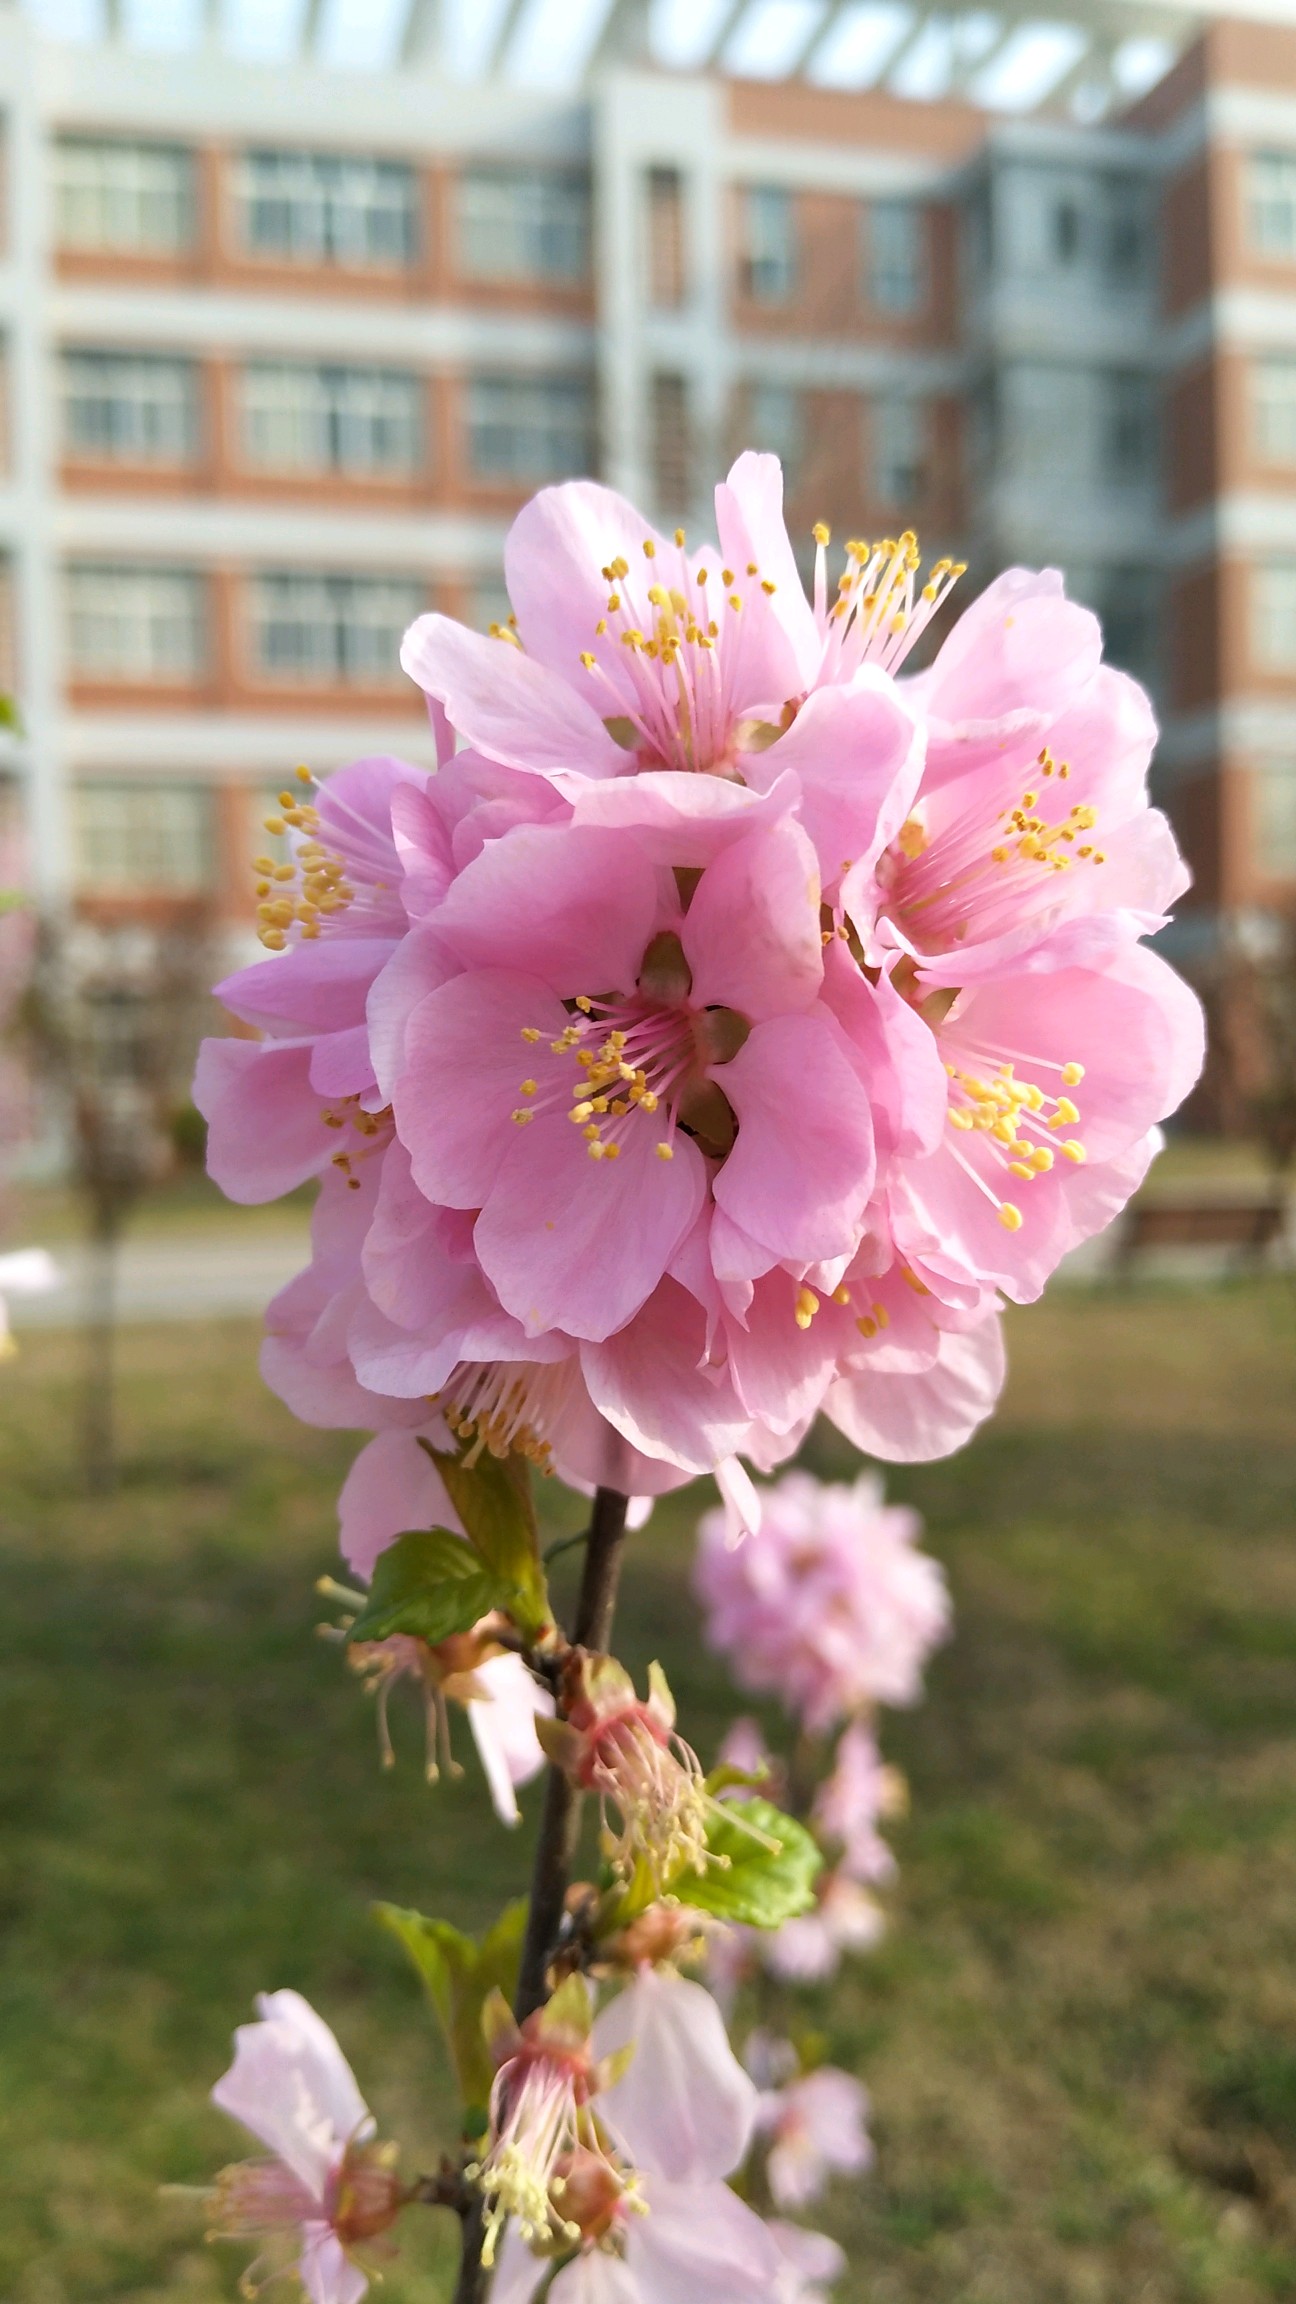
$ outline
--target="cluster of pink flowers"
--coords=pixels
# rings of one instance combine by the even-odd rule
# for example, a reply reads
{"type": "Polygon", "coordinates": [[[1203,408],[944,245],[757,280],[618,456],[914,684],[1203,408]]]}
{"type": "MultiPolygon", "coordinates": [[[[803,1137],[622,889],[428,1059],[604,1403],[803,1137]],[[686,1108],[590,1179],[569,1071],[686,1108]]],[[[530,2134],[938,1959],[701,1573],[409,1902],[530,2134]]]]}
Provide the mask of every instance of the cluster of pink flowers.
{"type": "Polygon", "coordinates": [[[221,987],[226,1006],[264,1036],[207,1043],[195,1092],[210,1125],[211,1171],[236,1200],[263,1200],[319,1176],[312,1265],[271,1307],[265,1374],[308,1420],[376,1431],[389,1486],[420,1470],[410,1436],[446,1430],[526,1452],[571,1480],[646,1496],[741,1456],[767,1470],[790,1455],[820,1409],[871,1454],[909,1460],[953,1450],[990,1410],[1001,1380],[1000,1303],[1035,1298],[1061,1257],[1122,1207],[1201,1063],[1201,1023],[1194,998],[1143,942],[1186,883],[1168,826],[1146,801],[1153,723],[1141,690],[1101,662],[1099,626],[1050,572],[1006,574],[964,613],[925,674],[901,681],[898,667],[959,572],[942,563],[924,583],[912,537],[877,549],[852,542],[830,592],[823,539],[813,602],[798,583],[775,459],[744,454],[716,495],[719,548],[659,536],[618,495],[583,481],[543,492],[514,523],[505,561],[514,619],[491,639],[432,615],[411,628],[402,660],[429,697],[440,769],[371,758],[284,802],[293,866],[262,865],[262,936],[276,954],[221,987]]]}
{"type": "Polygon", "coordinates": [[[896,1860],[879,1826],[905,1806],[904,1780],[881,1759],[872,1719],[878,1705],[910,1705],[919,1699],[926,1659],[951,1628],[950,1602],[940,1565],[917,1548],[923,1525],[916,1511],[886,1504],[878,1477],[865,1472],[852,1484],[826,1484],[795,1470],[761,1491],[759,1529],[737,1544],[723,1511],[702,1515],[694,1577],[709,1644],[725,1656],[739,1685],[751,1694],[774,1695],[809,1740],[836,1735],[818,1784],[785,1785],[755,1721],[739,1720],[730,1731],[721,1756],[738,1769],[769,1772],[781,1795],[795,1791],[828,1859],[813,1911],[788,1920],[771,1936],[739,1931],[711,1948],[711,1981],[726,2001],[757,1962],[785,1984],[821,1983],[834,1974],[844,1953],[867,1951],[882,1934],[882,1915],[873,1891],[894,1878],[896,1860]]]}

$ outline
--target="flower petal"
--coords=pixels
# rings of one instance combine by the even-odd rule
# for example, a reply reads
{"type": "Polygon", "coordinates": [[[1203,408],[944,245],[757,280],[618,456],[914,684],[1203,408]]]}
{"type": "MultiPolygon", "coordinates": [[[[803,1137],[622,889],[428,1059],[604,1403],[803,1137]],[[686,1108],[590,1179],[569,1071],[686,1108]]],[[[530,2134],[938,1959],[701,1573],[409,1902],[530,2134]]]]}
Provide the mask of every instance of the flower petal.
{"type": "Polygon", "coordinates": [[[755,2086],[734,2057],[716,2001],[702,1987],[671,1972],[646,1967],[596,2017],[592,2048],[599,2059],[631,2046],[634,2051],[624,2072],[599,2099],[599,2109],[641,2169],[680,2183],[705,2181],[726,2175],[742,2160],[751,2137],[758,2100],[755,2086]]]}
{"type": "Polygon", "coordinates": [[[409,1152],[414,1181],[426,1199],[452,1207],[481,1208],[519,1134],[509,1116],[522,1107],[521,1082],[568,1024],[568,1014],[546,986],[533,977],[499,970],[483,970],[455,977],[426,995],[412,1012],[405,1029],[406,1063],[394,1086],[393,1105],[400,1136],[409,1152]],[[542,1036],[534,1043],[522,1036],[533,1031],[542,1036]]]}
{"type": "Polygon", "coordinates": [[[337,1137],[323,1125],[320,1096],[310,1086],[312,1041],[268,1042],[208,1038],[200,1047],[193,1088],[194,1101],[208,1123],[207,1171],[230,1200],[247,1205],[273,1200],[327,1169],[337,1149],[337,1137]]]}
{"type": "Polygon", "coordinates": [[[351,1569],[368,1583],[378,1555],[405,1531],[441,1526],[461,1535],[465,1533],[433,1462],[412,1430],[398,1429],[379,1433],[360,1451],[346,1478],[339,1497],[340,1550],[351,1569]]]}
{"type": "Polygon", "coordinates": [[[628,755],[608,735],[596,710],[564,679],[504,640],[485,638],[439,614],[421,616],[405,635],[401,651],[401,667],[429,694],[444,703],[450,721],[467,742],[504,764],[545,776],[567,773],[591,777],[616,777],[629,767],[628,755]]]}
{"type": "Polygon", "coordinates": [[[782,1258],[806,1263],[853,1253],[874,1177],[874,1149],[870,1106],[833,1017],[823,1008],[803,1016],[778,1016],[757,1025],[745,1045],[730,1062],[711,1071],[738,1116],[737,1141],[714,1181],[714,1201],[743,1231],[782,1258]]]}
{"type": "Polygon", "coordinates": [[[751,832],[723,850],[703,872],[679,932],[693,978],[692,999],[695,1006],[728,1006],[754,1021],[808,1007],[818,994],[823,974],[819,875],[813,848],[797,824],[787,818],[751,832]]]}
{"type": "Polygon", "coordinates": [[[657,874],[634,840],[614,833],[572,825],[544,826],[525,824],[492,842],[459,874],[434,920],[438,938],[468,967],[520,970],[543,981],[561,998],[632,988],[659,915],[657,874]]]}
{"type": "Polygon", "coordinates": [[[804,590],[784,520],[782,471],[778,456],[744,450],[715,491],[717,530],[723,555],[732,566],[743,569],[754,560],[762,578],[775,586],[771,605],[791,651],[791,664],[780,692],[791,697],[812,686],[823,652],[823,641],[804,590]]]}
{"type": "Polygon", "coordinates": [[[966,1334],[943,1332],[939,1354],[929,1371],[895,1376],[869,1374],[837,1380],[824,1399],[824,1413],[865,1453],[886,1462],[924,1462],[948,1455],[960,1448],[993,1409],[1002,1386],[1005,1364],[1000,1316],[995,1313],[966,1334]]]}

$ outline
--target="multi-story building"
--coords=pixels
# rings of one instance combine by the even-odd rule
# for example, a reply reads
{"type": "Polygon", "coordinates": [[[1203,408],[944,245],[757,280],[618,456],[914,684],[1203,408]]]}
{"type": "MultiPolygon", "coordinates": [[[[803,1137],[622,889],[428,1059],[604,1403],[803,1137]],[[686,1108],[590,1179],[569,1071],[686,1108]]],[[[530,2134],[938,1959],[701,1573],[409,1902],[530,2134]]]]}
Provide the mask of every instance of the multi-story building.
{"type": "MultiPolygon", "coordinates": [[[[705,519],[708,487],[738,443],[781,452],[795,534],[824,516],[844,535],[918,527],[930,552],[959,551],[979,580],[1011,561],[1055,562],[1105,617],[1112,654],[1151,681],[1165,716],[1158,775],[1196,869],[1199,942],[1225,917],[1296,902],[1296,29],[1222,20],[1183,46],[1189,10],[1145,0],[1128,15],[1177,30],[1180,56],[1138,103],[1090,120],[1092,87],[1074,48],[1043,110],[997,119],[964,88],[937,97],[814,85],[814,50],[852,11],[812,8],[797,77],[654,70],[636,49],[640,13],[620,0],[601,61],[572,92],[452,79],[409,33],[410,62],[371,74],[239,62],[211,42],[200,56],[54,44],[0,0],[2,406],[0,684],[17,695],[22,727],[0,743],[10,816],[25,821],[30,875],[45,898],[109,918],[199,913],[244,936],[266,802],[300,761],[321,774],[364,749],[431,757],[422,703],[396,663],[402,628],[431,604],[485,627],[502,614],[501,543],[515,507],[543,482],[592,471],[669,518],[705,519]]],[[[1073,19],[1110,20],[1113,0],[1076,0],[1073,19]]],[[[895,52],[913,58],[918,19],[895,52]]]]}

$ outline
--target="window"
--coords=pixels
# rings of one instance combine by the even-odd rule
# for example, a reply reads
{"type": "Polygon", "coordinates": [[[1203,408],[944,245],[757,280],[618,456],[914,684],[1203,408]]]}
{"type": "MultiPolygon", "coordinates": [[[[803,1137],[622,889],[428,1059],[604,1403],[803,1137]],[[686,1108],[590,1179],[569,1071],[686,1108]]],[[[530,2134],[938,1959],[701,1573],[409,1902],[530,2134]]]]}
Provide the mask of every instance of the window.
{"type": "Polygon", "coordinates": [[[903,511],[921,499],[926,487],[927,423],[924,403],[907,397],[889,396],[872,401],[870,415],[872,446],[872,493],[877,503],[903,511]]]}
{"type": "Polygon", "coordinates": [[[468,407],[470,467],[477,478],[498,484],[529,485],[562,479],[588,471],[592,461],[593,403],[590,382],[584,377],[513,375],[479,375],[468,380],[468,407]]]}
{"type": "Polygon", "coordinates": [[[745,436],[741,445],[777,455],[783,467],[785,489],[790,493],[796,486],[804,453],[803,403],[800,394],[794,389],[773,383],[754,383],[747,387],[745,436]]]}
{"type": "Polygon", "coordinates": [[[167,145],[65,137],[54,146],[54,205],[57,240],[63,249],[97,253],[165,255],[186,251],[193,245],[197,228],[192,155],[184,149],[167,145]]]}
{"type": "Polygon", "coordinates": [[[1296,261],[1296,154],[1261,153],[1250,156],[1246,172],[1246,202],[1248,238],[1254,250],[1263,256],[1296,261]]]}
{"type": "Polygon", "coordinates": [[[1296,465],[1296,360],[1275,358],[1258,361],[1251,372],[1254,454],[1264,463],[1283,466],[1296,465]]]}
{"type": "Polygon", "coordinates": [[[1266,877],[1296,877],[1296,758],[1263,762],[1255,771],[1253,820],[1256,843],[1256,864],[1266,877]]]}
{"type": "Polygon", "coordinates": [[[254,578],[251,593],[251,632],[254,667],[264,677],[315,686],[392,686],[400,684],[399,648],[406,629],[426,604],[420,584],[398,579],[317,576],[305,573],[267,573],[254,578]]]}
{"type": "Polygon", "coordinates": [[[1110,482],[1120,485],[1150,481],[1154,475],[1156,456],[1155,406],[1151,379],[1137,372],[1113,371],[1103,376],[1103,468],[1110,482]]]}
{"type": "Polygon", "coordinates": [[[499,578],[480,578],[473,583],[470,590],[469,614],[472,625],[477,630],[488,633],[495,627],[508,626],[513,620],[512,606],[505,584],[499,578]]]}
{"type": "Polygon", "coordinates": [[[898,199],[874,202],[865,212],[865,280],[867,301],[878,310],[904,314],[914,311],[922,301],[924,258],[922,213],[914,203],[898,199]]]}
{"type": "Polygon", "coordinates": [[[413,263],[417,242],[416,217],[417,185],[413,169],[401,163],[301,152],[255,151],[243,155],[238,182],[243,242],[254,254],[309,265],[337,265],[355,269],[400,269],[413,263]]]}
{"type": "Polygon", "coordinates": [[[96,782],[79,784],[73,796],[77,881],[83,893],[115,895],[148,891],[176,895],[201,893],[213,883],[215,860],[210,790],[200,785],[96,782]]]}
{"type": "Polygon", "coordinates": [[[659,511],[682,514],[690,508],[693,490],[693,454],[692,417],[688,379],[679,373],[659,372],[651,377],[650,398],[651,442],[655,500],[659,511]]]}
{"type": "Polygon", "coordinates": [[[589,190],[584,178],[555,170],[479,166],[465,170],[458,184],[458,254],[460,267],[465,276],[486,280],[544,280],[562,283],[583,282],[589,271],[589,190]]]}
{"type": "Polygon", "coordinates": [[[1080,208],[1074,199],[1062,198],[1055,202],[1052,210],[1051,225],[1052,253],[1059,264],[1068,266],[1076,261],[1080,253],[1082,232],[1080,208]]]}
{"type": "Polygon", "coordinates": [[[355,476],[415,473],[421,462],[421,387],[418,377],[400,372],[307,364],[256,363],[243,370],[240,389],[242,454],[247,465],[259,470],[284,474],[333,473],[355,476]]]}
{"type": "Polygon", "coordinates": [[[183,465],[194,459],[198,438],[196,370],[186,359],[87,351],[66,351],[61,362],[63,450],[69,457],[134,465],[183,465]]]}
{"type": "Polygon", "coordinates": [[[203,664],[203,583],[197,573],[171,568],[82,564],[69,568],[67,578],[69,666],[74,676],[93,680],[188,682],[200,672],[203,664]]]}
{"type": "Polygon", "coordinates": [[[780,187],[750,187],[743,196],[743,229],[742,284],[745,293],[756,301],[772,305],[787,302],[794,294],[796,275],[795,218],[791,195],[780,187]]]}
{"type": "Polygon", "coordinates": [[[1105,658],[1118,668],[1135,676],[1146,684],[1155,684],[1158,667],[1158,609],[1159,583],[1155,570],[1134,566],[1107,568],[1087,590],[1082,583],[1074,587],[1081,597],[1089,597],[1102,623],[1105,658]]]}
{"type": "Polygon", "coordinates": [[[1296,562],[1275,562],[1255,568],[1252,580],[1252,651],[1257,664],[1263,668],[1285,672],[1296,670],[1296,562]]]}
{"type": "Polygon", "coordinates": [[[1116,288],[1141,284],[1149,275],[1150,239],[1147,190],[1142,179],[1127,175],[1112,175],[1105,182],[1104,263],[1109,282],[1116,288]]]}
{"type": "Polygon", "coordinates": [[[647,171],[646,196],[649,301],[654,308],[664,310],[676,309],[685,302],[686,285],[684,183],[678,168],[658,166],[647,171]]]}

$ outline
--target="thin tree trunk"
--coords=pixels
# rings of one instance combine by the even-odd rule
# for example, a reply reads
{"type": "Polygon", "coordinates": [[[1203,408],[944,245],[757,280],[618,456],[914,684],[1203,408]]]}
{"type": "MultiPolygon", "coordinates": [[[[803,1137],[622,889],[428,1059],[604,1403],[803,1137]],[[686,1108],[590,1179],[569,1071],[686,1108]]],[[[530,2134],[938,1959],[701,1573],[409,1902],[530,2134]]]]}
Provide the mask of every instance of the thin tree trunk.
{"type": "MultiPolygon", "coordinates": [[[[579,1829],[580,1797],[561,1771],[550,1765],[534,1863],[528,1923],[521,1957],[516,2013],[520,2022],[547,1999],[547,1969],[558,1938],[579,1829]]],[[[572,1635],[575,1645],[603,1651],[610,1639],[620,1573],[628,1498],[614,1490],[599,1489],[595,1496],[572,1635]]],[[[492,2274],[481,2262],[483,2231],[482,2203],[476,2200],[464,2221],[462,2257],[454,2304],[485,2304],[492,2274]]]]}
{"type": "Polygon", "coordinates": [[[119,1229],[118,1212],[111,1198],[95,1199],[89,1243],[87,1268],[83,1429],[84,1468],[87,1488],[94,1494],[109,1493],[115,1484],[115,1396],[116,1266],[119,1229]]]}

